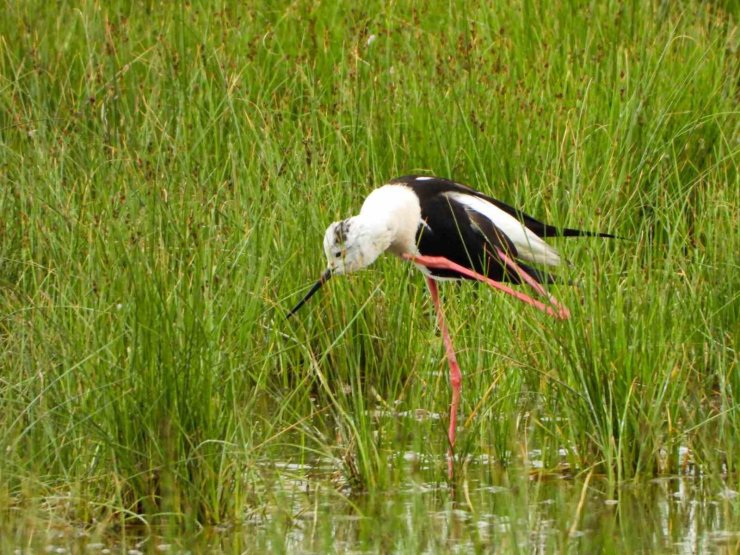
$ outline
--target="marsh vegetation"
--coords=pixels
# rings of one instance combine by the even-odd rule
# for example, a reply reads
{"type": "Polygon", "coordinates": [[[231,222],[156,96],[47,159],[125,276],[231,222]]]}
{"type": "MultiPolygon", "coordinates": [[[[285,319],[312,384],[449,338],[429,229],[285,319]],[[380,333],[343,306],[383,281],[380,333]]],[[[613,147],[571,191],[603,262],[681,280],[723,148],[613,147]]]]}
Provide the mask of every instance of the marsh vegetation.
{"type": "Polygon", "coordinates": [[[738,74],[737,12],[732,2],[369,2],[364,6],[326,2],[133,3],[89,1],[79,3],[5,2],[0,20],[0,527],[5,546],[34,547],[75,543],[145,549],[199,542],[233,551],[270,547],[321,552],[327,548],[416,552],[452,550],[738,550],[739,375],[738,74]],[[575,286],[554,286],[573,316],[563,323],[472,283],[441,287],[464,378],[456,479],[446,480],[445,435],[449,396],[444,351],[420,274],[389,256],[365,272],[335,280],[290,322],[283,315],[324,268],[320,239],[328,222],[354,214],[369,190],[407,172],[449,176],[559,225],[613,232],[619,241],[557,241],[575,286]]]}

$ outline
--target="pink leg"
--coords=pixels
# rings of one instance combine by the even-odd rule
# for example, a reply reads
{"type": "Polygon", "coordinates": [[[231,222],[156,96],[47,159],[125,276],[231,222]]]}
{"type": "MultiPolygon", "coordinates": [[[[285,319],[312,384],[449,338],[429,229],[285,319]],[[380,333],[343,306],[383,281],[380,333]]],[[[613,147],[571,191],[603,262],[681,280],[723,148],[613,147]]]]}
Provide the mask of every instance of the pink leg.
{"type": "Polygon", "coordinates": [[[558,309],[557,317],[561,319],[567,319],[571,316],[569,310],[563,305],[553,296],[546,291],[535,279],[521,268],[515,261],[511,259],[500,249],[496,249],[499,256],[506,264],[518,274],[520,278],[533,288],[539,294],[547,298],[552,305],[558,309]]]}
{"type": "Polygon", "coordinates": [[[453,479],[454,450],[456,431],[457,414],[461,396],[461,389],[462,375],[456,357],[453,344],[444,320],[443,310],[440,301],[436,282],[432,278],[426,277],[427,283],[436,311],[438,323],[443,336],[450,372],[450,382],[452,389],[452,398],[450,412],[450,419],[448,435],[449,442],[448,455],[448,478],[453,479]]]}
{"type": "MultiPolygon", "coordinates": [[[[403,258],[420,265],[432,268],[453,270],[459,273],[487,284],[492,287],[500,290],[556,318],[563,319],[567,319],[569,315],[568,311],[558,303],[559,312],[555,312],[551,307],[533,298],[502,283],[493,280],[474,271],[464,267],[444,257],[421,256],[416,256],[404,253],[403,258]]],[[[507,257],[505,259],[515,265],[515,270],[527,274],[507,257]]],[[[527,276],[532,282],[536,283],[528,274],[527,276]]],[[[544,292],[540,285],[536,285],[544,292]]],[[[523,279],[532,285],[526,278],[523,279]]]]}

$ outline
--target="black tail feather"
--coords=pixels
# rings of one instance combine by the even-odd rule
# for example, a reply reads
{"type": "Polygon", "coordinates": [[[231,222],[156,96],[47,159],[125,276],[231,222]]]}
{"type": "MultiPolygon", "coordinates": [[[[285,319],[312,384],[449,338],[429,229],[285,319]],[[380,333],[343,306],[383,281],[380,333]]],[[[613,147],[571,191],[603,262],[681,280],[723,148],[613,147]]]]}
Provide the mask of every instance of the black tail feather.
{"type": "Polygon", "coordinates": [[[620,238],[613,234],[602,232],[594,232],[568,228],[559,229],[552,226],[545,226],[549,228],[545,236],[580,237],[592,237],[615,238],[620,238]],[[551,233],[550,230],[554,230],[554,233],[551,233]]]}

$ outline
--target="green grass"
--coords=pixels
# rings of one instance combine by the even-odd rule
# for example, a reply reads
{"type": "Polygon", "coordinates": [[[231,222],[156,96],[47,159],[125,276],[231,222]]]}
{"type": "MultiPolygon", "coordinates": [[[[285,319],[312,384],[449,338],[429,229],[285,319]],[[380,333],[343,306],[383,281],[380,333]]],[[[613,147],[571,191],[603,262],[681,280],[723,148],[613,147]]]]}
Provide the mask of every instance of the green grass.
{"type": "Polygon", "coordinates": [[[357,493],[392,490],[409,480],[408,467],[394,463],[399,452],[414,451],[429,456],[428,479],[445,481],[445,430],[449,398],[443,349],[422,277],[401,261],[385,256],[366,272],[333,281],[290,322],[283,315],[324,268],[321,237],[329,222],[355,214],[368,191],[396,175],[421,172],[453,177],[559,225],[609,231],[625,239],[560,241],[556,244],[573,264],[562,273],[579,284],[554,291],[574,313],[564,324],[482,287],[442,285],[444,302],[465,378],[457,481],[465,482],[465,460],[488,459],[517,474],[533,449],[540,449],[546,470],[603,475],[612,486],[662,475],[698,473],[737,488],[740,303],[738,208],[738,14],[731,2],[562,2],[372,3],[362,8],[328,2],[100,3],[48,7],[44,2],[6,2],[0,26],[0,505],[84,523],[233,523],[280,503],[283,482],[298,474],[313,486],[357,493]],[[331,479],[272,465],[276,461],[310,465],[329,460],[335,473],[331,479]],[[422,410],[442,418],[393,418],[393,412],[422,410]],[[689,448],[690,463],[679,457],[679,447],[689,448]]]}

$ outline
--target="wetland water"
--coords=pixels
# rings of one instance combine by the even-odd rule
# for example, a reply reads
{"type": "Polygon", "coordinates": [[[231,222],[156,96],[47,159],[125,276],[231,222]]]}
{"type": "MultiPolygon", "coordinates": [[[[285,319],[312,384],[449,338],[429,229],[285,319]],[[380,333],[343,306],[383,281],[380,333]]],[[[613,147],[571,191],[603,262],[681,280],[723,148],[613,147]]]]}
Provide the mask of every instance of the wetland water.
{"type": "Polygon", "coordinates": [[[738,526],[738,493],[722,481],[694,476],[676,476],[624,484],[612,489],[604,478],[595,475],[572,478],[538,472],[535,467],[503,470],[485,460],[470,460],[453,490],[445,480],[431,481],[429,476],[443,476],[443,469],[427,470],[415,452],[398,455],[397,465],[409,478],[398,487],[357,494],[344,484],[331,460],[315,465],[265,462],[265,469],[274,474],[272,503],[246,512],[244,522],[238,526],[212,527],[188,534],[168,533],[155,527],[132,527],[113,533],[105,529],[61,527],[35,524],[28,520],[11,525],[12,550],[6,542],[3,552],[28,553],[175,553],[220,552],[363,553],[386,552],[419,553],[523,552],[528,553],[572,552],[677,553],[737,553],[740,545],[738,526]]]}

